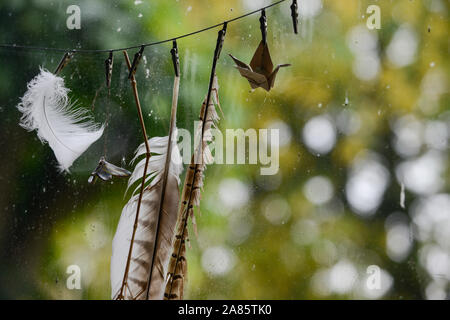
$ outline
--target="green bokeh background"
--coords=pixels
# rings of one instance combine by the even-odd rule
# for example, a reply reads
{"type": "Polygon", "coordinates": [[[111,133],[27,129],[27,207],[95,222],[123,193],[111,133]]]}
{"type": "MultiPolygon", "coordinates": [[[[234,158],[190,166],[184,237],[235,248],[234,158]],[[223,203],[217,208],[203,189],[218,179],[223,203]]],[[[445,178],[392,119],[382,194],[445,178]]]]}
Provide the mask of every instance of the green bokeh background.
{"type": "MultiPolygon", "coordinates": [[[[448,74],[448,1],[441,1],[445,12],[431,12],[430,1],[323,0],[319,15],[301,21],[299,35],[293,34],[288,1],[267,11],[269,44],[274,63],[291,63],[293,67],[281,69],[274,89],[269,94],[261,89],[251,92],[248,84],[234,68],[228,52],[248,62],[260,40],[258,14],[230,23],[217,71],[223,117],[218,128],[266,128],[275,121],[281,121],[290,127],[291,142],[280,149],[280,170],[276,177],[260,177],[260,165],[211,165],[207,170],[201,206],[197,211],[198,237],[192,236],[188,253],[189,280],[186,293],[186,299],[275,299],[366,298],[356,289],[341,293],[314,288],[314,276],[341,261],[350,261],[357,271],[359,281],[365,277],[367,266],[375,264],[389,273],[394,282],[381,299],[423,299],[431,278],[419,260],[420,243],[415,240],[409,256],[401,262],[393,262],[386,253],[385,219],[396,210],[406,212],[418,196],[406,190],[406,210],[399,206],[400,185],[395,178],[395,167],[401,160],[392,147],[393,132],[391,126],[394,120],[410,113],[422,121],[450,119],[448,89],[437,101],[437,110],[427,113],[417,107],[422,80],[432,65],[448,74]],[[391,175],[381,205],[371,217],[363,218],[352,211],[345,198],[345,186],[353,160],[369,150],[379,153],[391,175]],[[375,80],[361,81],[351,71],[355,58],[348,46],[348,31],[358,25],[365,26],[367,17],[365,10],[372,3],[381,7],[381,29],[377,30],[380,71],[375,80]],[[360,129],[349,135],[338,134],[336,145],[330,153],[318,156],[308,150],[302,138],[303,125],[315,115],[336,115],[345,108],[357,114],[361,122],[360,129]],[[387,59],[385,50],[397,29],[406,23],[417,33],[418,47],[415,62],[403,68],[395,68],[387,59]],[[304,182],[316,175],[328,176],[335,189],[333,201],[321,206],[310,203],[303,193],[304,182]],[[210,273],[201,265],[207,248],[224,248],[234,264],[223,276],[210,273]],[[236,179],[246,186],[250,199],[244,205],[231,208],[223,200],[223,179],[236,179]],[[272,224],[264,215],[267,199],[276,199],[288,204],[289,216],[279,225],[272,224]],[[302,244],[294,240],[295,226],[300,221],[312,223],[316,231],[311,241],[302,244]],[[250,227],[248,233],[239,240],[234,229],[243,224],[250,227]]],[[[88,185],[87,178],[104,151],[102,138],[75,162],[70,174],[58,173],[52,150],[18,125],[20,114],[15,107],[26,90],[26,83],[39,72],[39,65],[53,71],[61,57],[60,53],[0,48],[0,299],[110,299],[109,266],[112,239],[123,206],[126,181],[116,179],[111,183],[88,185]],[[82,290],[68,290],[66,268],[74,264],[80,266],[82,273],[82,290]]],[[[266,1],[205,0],[177,1],[82,1],[17,0],[0,2],[0,43],[66,48],[117,48],[165,39],[217,23],[270,3],[266,1]],[[66,8],[73,3],[81,7],[82,30],[68,30],[66,8]]],[[[178,41],[182,73],[177,124],[191,131],[207,89],[212,57],[218,28],[178,41]]],[[[146,48],[144,60],[136,76],[149,136],[167,135],[173,76],[169,50],[171,43],[146,48]]],[[[107,153],[110,163],[129,163],[141,139],[138,119],[122,53],[116,52],[110,102],[111,118],[108,131],[107,153]]],[[[104,121],[108,103],[104,82],[104,53],[78,54],[62,73],[73,99],[90,109],[96,95],[94,115],[97,122],[104,121]]],[[[449,192],[448,162],[444,174],[445,185],[441,191],[449,192]]]]}

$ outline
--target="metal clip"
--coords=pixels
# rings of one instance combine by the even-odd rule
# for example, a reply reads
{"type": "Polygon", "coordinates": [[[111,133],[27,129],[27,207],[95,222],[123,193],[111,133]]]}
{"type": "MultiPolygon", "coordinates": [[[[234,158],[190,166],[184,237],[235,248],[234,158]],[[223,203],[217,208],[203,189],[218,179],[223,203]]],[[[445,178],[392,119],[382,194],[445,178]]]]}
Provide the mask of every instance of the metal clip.
{"type": "Polygon", "coordinates": [[[262,9],[261,13],[261,17],[259,18],[260,24],[260,28],[262,35],[262,40],[264,45],[266,44],[267,34],[267,19],[265,13],[265,9],[262,9]]]}
{"type": "Polygon", "coordinates": [[[106,84],[107,88],[110,88],[111,84],[111,80],[113,68],[113,51],[110,51],[109,56],[105,61],[105,68],[106,80],[106,84]]]}
{"type": "Polygon", "coordinates": [[[292,4],[290,7],[291,11],[291,15],[293,24],[294,32],[296,34],[298,34],[298,15],[299,17],[298,11],[298,7],[297,0],[293,0],[292,4]]]}
{"type": "Polygon", "coordinates": [[[220,54],[223,46],[224,40],[226,34],[227,28],[227,22],[224,22],[223,27],[218,33],[218,35],[215,53],[215,60],[217,60],[220,58],[220,54]]]}
{"type": "Polygon", "coordinates": [[[172,56],[172,60],[174,68],[175,75],[176,77],[180,77],[180,67],[178,49],[176,40],[173,40],[173,47],[170,51],[172,56]]]}
{"type": "Polygon", "coordinates": [[[135,75],[137,68],[138,65],[142,57],[145,46],[141,46],[140,51],[135,54],[133,62],[131,67],[130,70],[128,79],[130,79],[135,75]]]}
{"type": "Polygon", "coordinates": [[[55,74],[57,74],[69,63],[73,56],[73,52],[68,52],[66,53],[65,53],[59,64],[54,73],[55,74]]]}

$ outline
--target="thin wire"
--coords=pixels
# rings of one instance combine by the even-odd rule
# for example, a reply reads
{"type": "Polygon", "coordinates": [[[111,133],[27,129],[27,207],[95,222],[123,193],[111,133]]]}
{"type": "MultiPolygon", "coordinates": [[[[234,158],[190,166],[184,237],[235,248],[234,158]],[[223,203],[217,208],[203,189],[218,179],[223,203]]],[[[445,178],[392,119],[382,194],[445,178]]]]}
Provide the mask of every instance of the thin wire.
{"type": "Polygon", "coordinates": [[[10,44],[0,44],[0,48],[9,48],[29,50],[43,51],[66,52],[81,53],[85,54],[92,53],[100,53],[121,51],[126,50],[140,48],[143,46],[146,47],[165,43],[169,42],[194,35],[221,26],[225,23],[230,23],[248,16],[252,15],[261,11],[261,10],[269,8],[277,5],[287,0],[280,0],[278,1],[266,6],[245,14],[225,21],[190,33],[185,34],[172,38],[149,43],[132,46],[123,48],[109,49],[70,49],[56,48],[46,47],[30,46],[10,44]]]}

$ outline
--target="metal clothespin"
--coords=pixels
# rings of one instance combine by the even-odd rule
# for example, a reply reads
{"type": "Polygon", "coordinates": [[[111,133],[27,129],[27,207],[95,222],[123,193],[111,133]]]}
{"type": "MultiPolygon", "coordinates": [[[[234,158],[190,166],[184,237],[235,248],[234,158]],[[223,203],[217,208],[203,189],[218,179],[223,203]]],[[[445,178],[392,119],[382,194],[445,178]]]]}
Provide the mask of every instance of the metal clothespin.
{"type": "Polygon", "coordinates": [[[180,67],[178,49],[176,40],[173,40],[173,47],[170,51],[172,56],[172,60],[174,68],[175,75],[176,77],[180,77],[180,67]]]}
{"type": "Polygon", "coordinates": [[[259,18],[260,24],[260,28],[262,35],[262,40],[264,45],[266,44],[267,34],[267,19],[265,13],[265,9],[262,9],[261,13],[261,17],[259,18]]]}
{"type": "Polygon", "coordinates": [[[293,1],[290,7],[291,11],[291,15],[293,24],[294,32],[296,34],[298,34],[298,15],[299,17],[298,11],[298,7],[297,0],[293,0],[293,1]]]}
{"type": "Polygon", "coordinates": [[[142,57],[145,47],[146,46],[142,45],[139,51],[135,54],[134,59],[131,66],[128,79],[130,79],[135,75],[137,68],[138,65],[142,57]]]}
{"type": "Polygon", "coordinates": [[[111,51],[109,52],[109,56],[105,61],[105,66],[106,84],[107,88],[109,89],[111,85],[111,80],[113,68],[113,51],[111,51]]]}
{"type": "Polygon", "coordinates": [[[60,62],[58,66],[55,70],[54,74],[57,74],[69,63],[73,56],[73,52],[66,52],[60,62]]]}
{"type": "Polygon", "coordinates": [[[227,22],[224,22],[223,27],[218,33],[217,43],[216,46],[215,58],[217,61],[220,57],[220,54],[223,46],[224,40],[226,34],[227,28],[227,22]]]}

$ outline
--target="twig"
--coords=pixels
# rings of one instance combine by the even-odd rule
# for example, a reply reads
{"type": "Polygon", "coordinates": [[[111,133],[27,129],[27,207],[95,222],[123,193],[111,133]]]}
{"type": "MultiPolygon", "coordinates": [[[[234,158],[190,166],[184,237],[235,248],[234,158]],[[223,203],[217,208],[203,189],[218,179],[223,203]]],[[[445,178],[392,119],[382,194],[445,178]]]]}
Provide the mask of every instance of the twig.
{"type": "Polygon", "coordinates": [[[241,19],[259,12],[264,9],[267,9],[273,7],[282,3],[287,0],[281,0],[242,15],[216,24],[202,29],[185,34],[175,37],[163,40],[132,46],[124,48],[108,49],[72,49],[54,48],[46,47],[30,46],[11,44],[0,44],[0,48],[20,49],[29,50],[43,51],[64,52],[70,52],[86,54],[107,52],[114,51],[121,51],[139,48],[143,46],[146,47],[160,44],[170,42],[174,40],[180,39],[194,35],[220,26],[226,23],[230,23],[241,19]]]}

